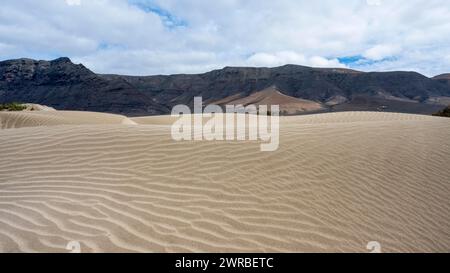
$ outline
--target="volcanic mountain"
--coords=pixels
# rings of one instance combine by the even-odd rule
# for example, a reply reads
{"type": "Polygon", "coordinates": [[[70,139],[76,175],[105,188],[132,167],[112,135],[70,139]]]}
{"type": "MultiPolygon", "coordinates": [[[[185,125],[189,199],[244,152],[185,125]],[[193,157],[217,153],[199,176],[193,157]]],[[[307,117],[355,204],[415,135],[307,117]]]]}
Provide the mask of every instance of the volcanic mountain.
{"type": "Polygon", "coordinates": [[[283,94],[278,90],[276,86],[272,86],[264,90],[257,92],[245,97],[241,94],[233,95],[219,101],[214,102],[214,104],[221,105],[235,105],[233,106],[241,105],[243,106],[254,105],[258,106],[263,105],[280,105],[280,114],[290,114],[288,115],[314,112],[322,111],[326,108],[320,103],[308,100],[300,99],[283,94]]]}
{"type": "Polygon", "coordinates": [[[346,69],[314,68],[295,65],[288,65],[272,68],[229,67],[201,74],[191,74],[143,76],[102,75],[94,73],[81,64],[73,64],[69,58],[60,58],[52,61],[40,61],[28,59],[11,60],[0,62],[0,103],[15,102],[37,103],[50,106],[60,110],[79,110],[105,112],[136,116],[168,114],[173,106],[179,104],[193,105],[193,98],[200,95],[206,103],[221,103],[225,102],[238,103],[279,103],[283,111],[288,114],[307,113],[321,111],[345,111],[349,110],[382,111],[429,114],[441,109],[450,99],[450,86],[448,77],[440,76],[432,79],[415,72],[372,72],[368,73],[346,69]]]}
{"type": "Polygon", "coordinates": [[[433,79],[449,85],[450,85],[450,73],[446,74],[442,74],[434,77],[433,79]]]}

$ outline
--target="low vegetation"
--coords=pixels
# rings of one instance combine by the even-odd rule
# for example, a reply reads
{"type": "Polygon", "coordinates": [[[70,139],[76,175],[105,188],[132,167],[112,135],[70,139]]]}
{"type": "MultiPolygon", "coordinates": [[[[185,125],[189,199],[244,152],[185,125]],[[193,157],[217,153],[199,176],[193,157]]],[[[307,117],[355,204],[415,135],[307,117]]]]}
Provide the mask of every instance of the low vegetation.
{"type": "Polygon", "coordinates": [[[22,104],[14,102],[15,103],[12,103],[0,104],[0,111],[22,111],[26,109],[27,107],[22,104]]]}
{"type": "Polygon", "coordinates": [[[450,117],[450,106],[449,106],[444,109],[434,114],[433,115],[433,116],[446,117],[450,117]]]}

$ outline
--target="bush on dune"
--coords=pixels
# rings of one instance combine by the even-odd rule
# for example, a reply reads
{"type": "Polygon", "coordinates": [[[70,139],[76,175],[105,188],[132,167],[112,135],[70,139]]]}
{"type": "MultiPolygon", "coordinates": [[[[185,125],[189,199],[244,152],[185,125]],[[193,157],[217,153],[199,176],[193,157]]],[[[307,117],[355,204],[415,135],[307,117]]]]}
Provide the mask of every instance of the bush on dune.
{"type": "Polygon", "coordinates": [[[444,109],[434,114],[433,115],[433,116],[446,117],[450,117],[450,106],[449,106],[444,109]]]}
{"type": "Polygon", "coordinates": [[[12,103],[0,104],[0,111],[22,111],[26,109],[27,107],[19,103],[14,103],[16,102],[12,103]]]}

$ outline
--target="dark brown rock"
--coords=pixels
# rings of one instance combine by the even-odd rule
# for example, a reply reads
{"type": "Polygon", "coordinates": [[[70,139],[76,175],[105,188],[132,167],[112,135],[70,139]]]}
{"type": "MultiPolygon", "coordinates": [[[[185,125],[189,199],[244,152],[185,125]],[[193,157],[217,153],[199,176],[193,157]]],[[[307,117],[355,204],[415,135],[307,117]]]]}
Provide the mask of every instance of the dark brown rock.
{"type": "Polygon", "coordinates": [[[82,110],[119,113],[133,116],[144,115],[167,114],[174,105],[179,104],[192,105],[194,96],[202,96],[205,102],[214,102],[236,94],[249,95],[275,85],[279,91],[286,95],[325,104],[337,97],[341,98],[342,104],[330,106],[328,111],[359,110],[371,110],[378,109],[411,113],[434,113],[439,106],[425,104],[427,100],[433,97],[450,97],[450,84],[441,79],[431,79],[415,72],[390,72],[368,73],[345,69],[322,69],[293,65],[271,68],[228,67],[202,74],[189,75],[147,76],[143,77],[112,75],[100,75],[94,73],[82,65],[73,64],[68,58],[62,58],[52,61],[38,61],[27,59],[12,60],[0,62],[0,103],[16,101],[43,104],[62,110],[82,110]]]}

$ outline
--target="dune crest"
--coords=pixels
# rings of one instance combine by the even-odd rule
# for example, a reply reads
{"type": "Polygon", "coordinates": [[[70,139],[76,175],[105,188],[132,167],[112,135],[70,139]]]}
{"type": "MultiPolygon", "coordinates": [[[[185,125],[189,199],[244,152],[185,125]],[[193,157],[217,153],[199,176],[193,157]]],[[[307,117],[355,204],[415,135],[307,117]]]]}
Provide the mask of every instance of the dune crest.
{"type": "MultiPolygon", "coordinates": [[[[136,125],[136,123],[127,117],[119,115],[92,112],[70,111],[57,111],[51,108],[43,107],[32,111],[10,112],[0,112],[0,128],[5,129],[29,127],[66,125],[96,125],[113,124],[136,125]]],[[[28,107],[36,107],[35,105],[31,105],[28,107]]]]}
{"type": "Polygon", "coordinates": [[[161,117],[137,118],[135,126],[124,125],[121,116],[85,113],[36,114],[23,112],[14,117],[0,113],[2,120],[15,118],[17,128],[26,123],[38,126],[0,131],[0,252],[67,252],[66,245],[73,240],[81,243],[82,252],[368,252],[366,245],[373,241],[379,242],[384,252],[450,252],[450,171],[448,164],[450,157],[450,120],[443,118],[399,114],[352,112],[281,118],[280,149],[272,153],[261,153],[257,142],[174,142],[170,136],[170,119],[161,117]],[[98,122],[98,126],[86,125],[86,120],[98,122]],[[38,125],[54,125],[60,122],[65,126],[44,127],[38,125]],[[19,117],[28,121],[20,124],[19,117]]]}

